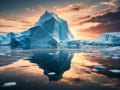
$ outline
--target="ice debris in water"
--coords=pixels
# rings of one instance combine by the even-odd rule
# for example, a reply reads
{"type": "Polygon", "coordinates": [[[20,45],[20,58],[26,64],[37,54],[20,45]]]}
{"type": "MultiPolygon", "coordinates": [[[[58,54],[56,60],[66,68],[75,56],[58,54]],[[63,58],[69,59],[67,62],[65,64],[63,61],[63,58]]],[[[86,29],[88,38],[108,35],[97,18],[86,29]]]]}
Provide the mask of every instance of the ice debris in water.
{"type": "Polygon", "coordinates": [[[102,66],[94,66],[92,70],[92,71],[96,71],[94,72],[98,71],[102,71],[106,69],[106,67],[102,66]]]}
{"type": "Polygon", "coordinates": [[[97,72],[99,70],[95,69],[92,69],[92,71],[97,72]]]}
{"type": "Polygon", "coordinates": [[[120,70],[114,69],[112,70],[108,70],[111,72],[120,74],[120,70]]]}
{"type": "Polygon", "coordinates": [[[49,55],[54,55],[54,53],[49,53],[49,55]]]}
{"type": "Polygon", "coordinates": [[[53,72],[49,72],[51,73],[48,73],[48,75],[55,75],[57,73],[53,72]]]}
{"type": "Polygon", "coordinates": [[[112,59],[120,59],[120,57],[118,56],[112,56],[112,59]]]}
{"type": "Polygon", "coordinates": [[[3,87],[7,87],[16,86],[16,82],[8,82],[6,83],[5,83],[1,86],[3,87]]]}

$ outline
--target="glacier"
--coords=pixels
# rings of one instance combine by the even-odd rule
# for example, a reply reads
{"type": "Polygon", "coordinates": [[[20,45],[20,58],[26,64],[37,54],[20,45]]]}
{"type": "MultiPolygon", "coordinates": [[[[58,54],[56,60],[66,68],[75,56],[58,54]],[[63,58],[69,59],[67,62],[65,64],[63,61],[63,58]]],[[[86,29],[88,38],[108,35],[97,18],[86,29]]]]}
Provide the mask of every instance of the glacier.
{"type": "Polygon", "coordinates": [[[36,46],[43,47],[58,47],[61,43],[69,41],[74,39],[74,38],[68,27],[68,25],[66,21],[61,18],[60,18],[55,14],[52,12],[50,12],[46,11],[34,25],[34,26],[27,30],[22,32],[17,33],[11,32],[6,35],[0,35],[0,45],[8,45],[13,46],[30,47],[38,47],[36,46]]]}

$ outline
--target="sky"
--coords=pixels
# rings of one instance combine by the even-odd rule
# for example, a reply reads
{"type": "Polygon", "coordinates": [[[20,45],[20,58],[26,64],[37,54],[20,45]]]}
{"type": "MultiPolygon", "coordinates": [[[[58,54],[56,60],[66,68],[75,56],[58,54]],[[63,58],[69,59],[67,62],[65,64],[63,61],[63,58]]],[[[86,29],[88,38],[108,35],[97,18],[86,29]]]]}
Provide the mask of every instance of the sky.
{"type": "Polygon", "coordinates": [[[120,31],[120,0],[0,0],[0,33],[15,32],[19,32],[24,31],[28,29],[34,25],[34,24],[46,10],[52,12],[53,12],[59,16],[60,17],[66,20],[68,24],[70,30],[76,39],[93,39],[97,38],[100,34],[108,32],[116,32],[120,31]]]}

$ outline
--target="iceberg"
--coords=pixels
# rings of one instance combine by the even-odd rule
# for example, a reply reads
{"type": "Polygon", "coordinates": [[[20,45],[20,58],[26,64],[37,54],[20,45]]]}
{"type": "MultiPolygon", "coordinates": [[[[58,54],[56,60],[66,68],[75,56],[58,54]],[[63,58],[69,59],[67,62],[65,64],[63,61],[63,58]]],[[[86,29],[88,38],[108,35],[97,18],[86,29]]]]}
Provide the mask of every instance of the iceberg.
{"type": "Polygon", "coordinates": [[[116,69],[112,69],[114,70],[108,70],[113,73],[120,74],[120,70],[116,69]]]}
{"type": "Polygon", "coordinates": [[[74,38],[69,29],[66,21],[60,18],[55,14],[52,12],[50,12],[46,11],[34,25],[34,26],[27,30],[23,32],[17,33],[11,32],[7,34],[5,39],[3,41],[3,36],[0,35],[0,44],[3,45],[12,45],[26,47],[32,47],[36,46],[43,47],[55,47],[59,46],[62,42],[66,42],[74,39],[74,38]]]}
{"type": "Polygon", "coordinates": [[[96,43],[100,44],[104,44],[108,45],[106,44],[111,45],[120,45],[120,32],[112,32],[108,33],[105,33],[100,35],[95,41],[96,43]]]}
{"type": "Polygon", "coordinates": [[[50,82],[51,81],[56,81],[61,79],[63,74],[64,74],[65,71],[69,70],[71,65],[71,61],[74,55],[74,53],[64,51],[60,50],[61,51],[56,50],[52,51],[54,50],[50,51],[49,50],[47,51],[40,52],[36,51],[38,52],[35,51],[33,55],[34,56],[31,56],[28,60],[32,63],[33,63],[37,64],[39,68],[43,69],[45,75],[48,76],[50,82]],[[53,53],[54,54],[49,54],[49,53],[53,53]]]}
{"type": "Polygon", "coordinates": [[[5,34],[0,34],[0,43],[2,43],[7,37],[7,35],[5,34]]]}
{"type": "Polygon", "coordinates": [[[120,46],[120,32],[110,32],[108,33],[104,33],[100,35],[97,39],[93,40],[80,40],[80,44],[85,45],[98,46],[120,46]]]}

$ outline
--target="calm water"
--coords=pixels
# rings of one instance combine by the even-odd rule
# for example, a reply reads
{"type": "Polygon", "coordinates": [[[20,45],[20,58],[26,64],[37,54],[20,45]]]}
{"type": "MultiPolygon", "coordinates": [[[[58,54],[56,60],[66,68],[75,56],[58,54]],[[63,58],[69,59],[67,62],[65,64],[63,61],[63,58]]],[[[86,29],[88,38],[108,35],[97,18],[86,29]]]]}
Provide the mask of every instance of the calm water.
{"type": "Polygon", "coordinates": [[[16,49],[12,49],[9,47],[1,47],[0,50],[0,90],[120,90],[120,47],[114,47],[106,48],[102,47],[96,48],[90,47],[86,47],[79,49],[63,49],[59,50],[51,49],[34,49],[26,50],[16,49]],[[6,86],[2,85],[9,82],[16,82],[15,86],[4,87],[6,86]]]}

